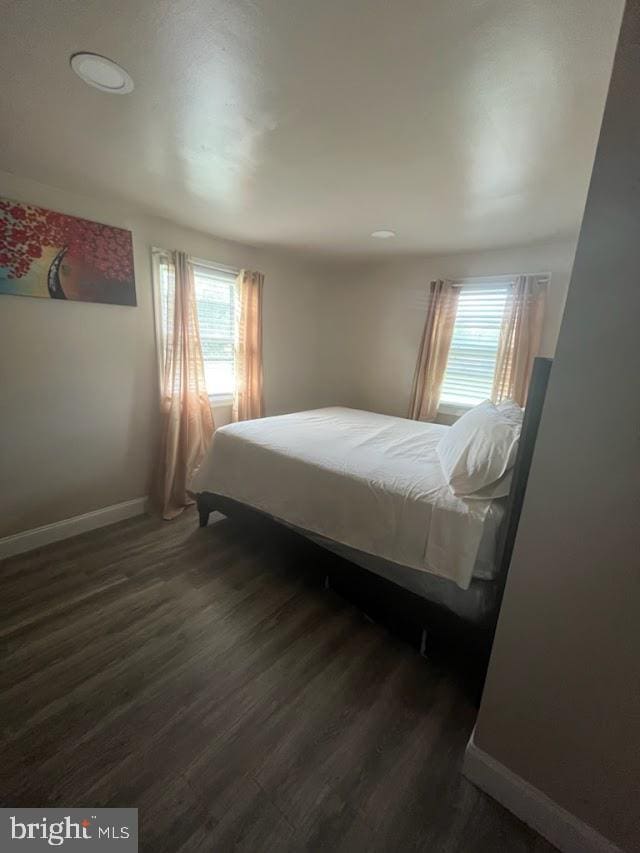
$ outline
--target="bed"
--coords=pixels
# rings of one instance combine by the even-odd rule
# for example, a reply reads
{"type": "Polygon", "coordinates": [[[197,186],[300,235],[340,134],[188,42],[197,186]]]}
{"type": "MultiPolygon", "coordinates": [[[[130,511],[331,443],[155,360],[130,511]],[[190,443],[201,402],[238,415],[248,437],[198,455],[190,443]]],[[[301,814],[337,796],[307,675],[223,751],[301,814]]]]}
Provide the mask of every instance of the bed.
{"type": "Polygon", "coordinates": [[[509,497],[492,500],[456,498],[444,479],[435,448],[448,427],[345,408],[334,407],[232,424],[217,430],[212,448],[192,483],[197,499],[201,526],[205,526],[212,510],[231,515],[238,508],[250,508],[296,530],[332,552],[470,624],[485,627],[495,623],[516,530],[551,363],[549,359],[536,359],[509,497]]]}

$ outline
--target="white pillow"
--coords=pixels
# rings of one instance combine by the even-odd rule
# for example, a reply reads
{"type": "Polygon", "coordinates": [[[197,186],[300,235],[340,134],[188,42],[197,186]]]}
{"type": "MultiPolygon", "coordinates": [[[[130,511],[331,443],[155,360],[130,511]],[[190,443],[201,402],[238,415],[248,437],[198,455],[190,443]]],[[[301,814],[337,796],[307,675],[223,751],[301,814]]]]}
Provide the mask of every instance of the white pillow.
{"type": "Polygon", "coordinates": [[[474,499],[481,500],[491,500],[508,496],[511,486],[514,468],[512,467],[500,478],[495,482],[485,488],[479,490],[470,495],[465,496],[466,501],[474,499]]]}
{"type": "Polygon", "coordinates": [[[512,420],[516,423],[522,424],[524,416],[524,409],[522,408],[513,400],[508,399],[501,402],[496,407],[499,412],[510,420],[512,420]]]}
{"type": "Polygon", "coordinates": [[[458,496],[469,496],[494,484],[508,472],[515,462],[521,428],[521,424],[501,413],[493,403],[487,400],[467,412],[447,430],[436,448],[444,475],[453,492],[458,496]]]}

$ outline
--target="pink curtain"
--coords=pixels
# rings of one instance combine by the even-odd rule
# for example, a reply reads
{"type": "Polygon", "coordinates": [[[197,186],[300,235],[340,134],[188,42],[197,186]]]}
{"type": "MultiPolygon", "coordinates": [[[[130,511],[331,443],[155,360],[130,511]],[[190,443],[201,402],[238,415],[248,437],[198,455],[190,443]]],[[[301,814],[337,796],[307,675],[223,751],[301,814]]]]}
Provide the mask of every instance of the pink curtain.
{"type": "Polygon", "coordinates": [[[534,359],[539,353],[546,305],[547,281],[537,276],[523,275],[516,279],[507,300],[498,351],[492,396],[495,403],[505,399],[513,399],[521,406],[525,406],[534,359]]]}
{"type": "Polygon", "coordinates": [[[236,386],[231,417],[235,421],[264,417],[262,346],[262,298],[264,279],[263,273],[241,270],[237,280],[237,297],[238,301],[236,347],[236,386]]]}
{"type": "Polygon", "coordinates": [[[201,462],[211,443],[214,430],[214,421],[205,383],[204,368],[198,321],[193,272],[187,256],[184,252],[174,252],[171,261],[167,261],[165,284],[167,288],[167,320],[161,355],[161,434],[154,495],[164,518],[168,520],[178,516],[193,500],[186,494],[189,480],[201,462]]]}
{"type": "Polygon", "coordinates": [[[431,282],[429,304],[414,377],[410,401],[408,417],[415,420],[432,421],[436,418],[441,390],[454,328],[459,290],[448,281],[439,280],[431,282]]]}

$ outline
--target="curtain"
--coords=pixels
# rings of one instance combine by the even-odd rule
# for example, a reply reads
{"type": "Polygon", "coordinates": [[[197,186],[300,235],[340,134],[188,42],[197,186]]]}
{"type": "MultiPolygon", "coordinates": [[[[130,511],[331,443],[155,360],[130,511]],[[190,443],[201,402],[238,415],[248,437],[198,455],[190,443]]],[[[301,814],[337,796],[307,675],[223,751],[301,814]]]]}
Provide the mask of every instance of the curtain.
{"type": "Polygon", "coordinates": [[[507,298],[498,351],[492,396],[495,403],[505,399],[513,399],[521,406],[525,406],[534,357],[539,354],[546,303],[547,287],[547,280],[538,276],[522,275],[516,279],[507,298]]]}
{"type": "Polygon", "coordinates": [[[453,333],[457,308],[459,290],[448,281],[439,280],[431,282],[429,304],[412,387],[408,417],[415,420],[430,421],[434,420],[437,414],[439,399],[453,333]]]}
{"type": "Polygon", "coordinates": [[[262,349],[262,297],[264,278],[263,273],[241,270],[237,280],[237,296],[239,308],[237,312],[236,353],[235,361],[236,369],[236,383],[232,412],[232,420],[236,421],[264,417],[262,349]]]}
{"type": "Polygon", "coordinates": [[[193,271],[187,255],[182,252],[175,252],[164,262],[162,302],[166,317],[161,347],[161,430],[154,496],[164,518],[168,520],[178,516],[193,500],[186,494],[189,480],[201,462],[211,443],[214,430],[214,422],[205,382],[204,367],[198,322],[193,271]]]}

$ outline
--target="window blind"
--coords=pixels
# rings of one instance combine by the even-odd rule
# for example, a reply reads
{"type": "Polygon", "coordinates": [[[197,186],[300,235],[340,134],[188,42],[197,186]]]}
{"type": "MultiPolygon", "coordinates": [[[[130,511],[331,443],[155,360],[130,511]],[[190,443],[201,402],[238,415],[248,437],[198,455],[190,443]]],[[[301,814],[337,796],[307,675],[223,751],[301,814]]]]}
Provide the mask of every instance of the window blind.
{"type": "Polygon", "coordinates": [[[463,285],[460,292],[452,340],[439,402],[452,406],[465,407],[474,406],[491,396],[501,329],[510,284],[509,282],[483,285],[463,285]]]}
{"type": "MultiPolygon", "coordinates": [[[[206,389],[209,396],[228,397],[233,396],[235,385],[235,347],[237,300],[236,273],[231,270],[218,269],[203,263],[193,263],[195,295],[205,374],[206,389]]],[[[169,256],[156,249],[158,255],[157,280],[159,287],[159,303],[163,348],[172,343],[175,296],[175,272],[169,256]]]]}
{"type": "Polygon", "coordinates": [[[233,395],[235,380],[235,347],[236,299],[235,274],[204,266],[194,265],[194,281],[200,334],[207,390],[210,395],[233,395]]]}

